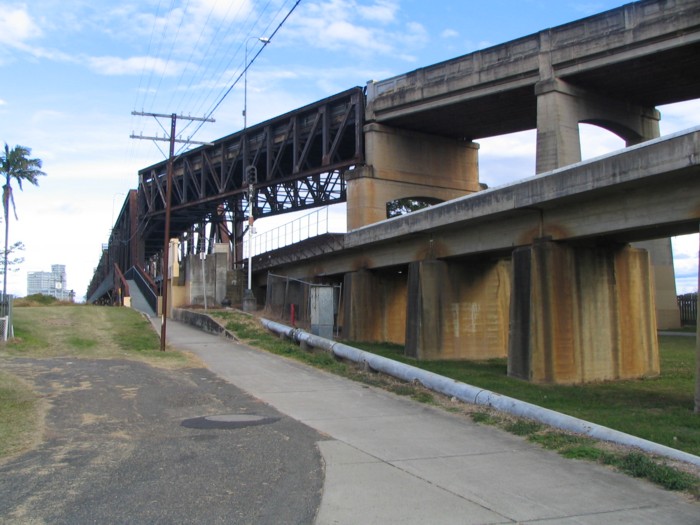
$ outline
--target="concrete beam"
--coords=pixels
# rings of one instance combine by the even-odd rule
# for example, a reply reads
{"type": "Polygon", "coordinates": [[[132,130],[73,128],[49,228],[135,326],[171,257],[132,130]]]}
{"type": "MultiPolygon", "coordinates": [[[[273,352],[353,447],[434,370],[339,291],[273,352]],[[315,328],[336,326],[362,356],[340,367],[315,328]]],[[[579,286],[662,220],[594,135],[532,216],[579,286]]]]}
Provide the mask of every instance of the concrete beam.
{"type": "Polygon", "coordinates": [[[289,276],[334,275],[365,268],[379,268],[405,264],[431,257],[448,258],[488,252],[511,252],[515,247],[529,245],[537,238],[545,236],[564,241],[580,241],[608,238],[621,243],[696,232],[700,213],[700,129],[690,131],[644,143],[613,154],[501,187],[480,192],[419,211],[358,229],[346,234],[343,243],[345,249],[320,257],[284,263],[281,267],[289,276]]]}

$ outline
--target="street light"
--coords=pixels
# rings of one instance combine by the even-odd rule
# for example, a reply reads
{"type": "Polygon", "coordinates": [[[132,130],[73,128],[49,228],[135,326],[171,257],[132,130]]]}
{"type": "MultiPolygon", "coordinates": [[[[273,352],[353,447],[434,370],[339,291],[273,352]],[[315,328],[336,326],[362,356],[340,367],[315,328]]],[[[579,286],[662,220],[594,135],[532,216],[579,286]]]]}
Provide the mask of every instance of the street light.
{"type": "MultiPolygon", "coordinates": [[[[248,182],[249,218],[249,226],[248,237],[249,241],[248,250],[248,279],[247,288],[244,293],[242,306],[243,310],[247,312],[254,311],[257,307],[256,300],[252,290],[252,250],[254,216],[254,185],[257,179],[255,166],[248,166],[248,156],[244,153],[245,164],[244,169],[244,174],[248,182]]],[[[248,44],[252,41],[260,41],[265,46],[270,42],[270,38],[264,37],[252,37],[246,40],[245,49],[244,74],[244,107],[243,111],[244,127],[244,134],[242,140],[246,142],[245,131],[247,128],[247,72],[249,67],[248,56],[248,44]]]]}
{"type": "Polygon", "coordinates": [[[248,46],[249,42],[254,41],[258,41],[263,43],[263,47],[270,43],[270,38],[266,37],[252,37],[246,40],[245,50],[244,73],[244,108],[242,113],[244,120],[244,131],[247,127],[247,72],[249,67],[248,58],[248,46]]]}

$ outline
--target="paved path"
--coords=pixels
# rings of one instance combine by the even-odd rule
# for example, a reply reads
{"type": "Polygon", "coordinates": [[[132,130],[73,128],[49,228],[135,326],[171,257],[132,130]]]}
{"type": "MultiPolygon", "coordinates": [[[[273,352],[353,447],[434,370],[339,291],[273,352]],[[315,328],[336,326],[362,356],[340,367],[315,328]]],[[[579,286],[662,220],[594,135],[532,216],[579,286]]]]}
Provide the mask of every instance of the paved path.
{"type": "Polygon", "coordinates": [[[475,424],[465,418],[311,368],[297,362],[252,349],[169,320],[168,338],[171,345],[196,353],[210,370],[285,414],[327,435],[329,439],[318,443],[325,462],[325,481],[316,525],[347,524],[498,524],[521,523],[593,524],[700,524],[700,506],[642,480],[634,479],[595,464],[566,459],[492,427],[475,424]]]}

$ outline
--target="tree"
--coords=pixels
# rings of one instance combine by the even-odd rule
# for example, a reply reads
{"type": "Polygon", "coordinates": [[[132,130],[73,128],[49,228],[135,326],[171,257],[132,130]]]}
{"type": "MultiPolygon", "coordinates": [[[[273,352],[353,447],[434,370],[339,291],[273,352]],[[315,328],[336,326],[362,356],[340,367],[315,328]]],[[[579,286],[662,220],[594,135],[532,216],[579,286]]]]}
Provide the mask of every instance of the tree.
{"type": "Polygon", "coordinates": [[[3,299],[6,295],[7,282],[8,256],[10,252],[9,245],[9,207],[11,202],[16,221],[18,220],[12,191],[12,181],[16,182],[21,191],[23,182],[28,182],[38,187],[38,176],[47,175],[41,170],[42,160],[29,158],[32,149],[17,145],[12,149],[5,143],[3,152],[0,156],[0,175],[4,175],[5,181],[3,188],[3,207],[5,222],[5,244],[3,262],[3,299]]]}
{"type": "Polygon", "coordinates": [[[412,198],[402,198],[391,201],[386,204],[387,214],[387,218],[391,218],[407,214],[442,202],[441,200],[429,197],[414,197],[412,198]]]}
{"type": "Polygon", "coordinates": [[[10,246],[6,254],[4,251],[3,254],[0,258],[0,270],[4,272],[4,267],[6,263],[9,271],[11,272],[20,270],[16,267],[24,262],[24,257],[18,255],[25,249],[24,245],[21,241],[17,241],[10,246]]]}

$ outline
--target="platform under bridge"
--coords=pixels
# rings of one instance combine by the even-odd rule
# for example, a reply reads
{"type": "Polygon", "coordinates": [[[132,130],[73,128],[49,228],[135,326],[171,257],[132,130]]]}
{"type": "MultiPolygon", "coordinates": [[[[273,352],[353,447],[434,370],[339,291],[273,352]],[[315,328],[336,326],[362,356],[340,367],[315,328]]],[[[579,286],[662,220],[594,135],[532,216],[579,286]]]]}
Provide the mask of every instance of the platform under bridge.
{"type": "MultiPolygon", "coordinates": [[[[199,224],[231,224],[232,234],[250,212],[247,175],[254,166],[257,177],[255,196],[252,202],[254,217],[258,218],[346,201],[344,172],[363,162],[364,93],[362,88],[357,87],[238,132],[177,156],[174,161],[170,232],[174,239],[199,224]]],[[[143,225],[144,254],[147,259],[162,249],[165,223],[167,165],[165,161],[139,171],[139,216],[143,225]]]]}

